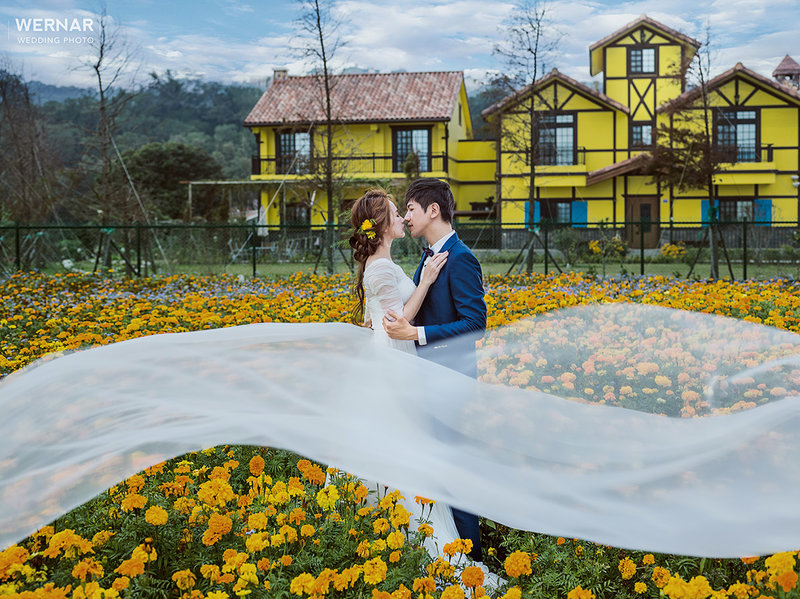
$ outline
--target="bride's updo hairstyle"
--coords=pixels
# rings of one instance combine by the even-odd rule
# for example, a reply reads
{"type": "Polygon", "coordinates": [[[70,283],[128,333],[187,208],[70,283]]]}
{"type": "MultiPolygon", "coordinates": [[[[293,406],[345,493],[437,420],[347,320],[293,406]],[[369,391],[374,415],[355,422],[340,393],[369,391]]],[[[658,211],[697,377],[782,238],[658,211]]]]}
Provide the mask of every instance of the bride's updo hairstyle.
{"type": "Polygon", "coordinates": [[[353,256],[357,266],[357,271],[352,287],[352,291],[355,296],[355,300],[352,311],[352,319],[354,323],[361,324],[364,316],[364,296],[363,279],[366,260],[377,251],[381,245],[384,232],[391,222],[391,212],[390,205],[394,206],[394,199],[391,194],[380,188],[374,188],[366,191],[352,206],[350,220],[353,230],[349,243],[353,251],[353,256]],[[364,222],[374,221],[374,225],[370,223],[371,227],[364,229],[364,222]]]}

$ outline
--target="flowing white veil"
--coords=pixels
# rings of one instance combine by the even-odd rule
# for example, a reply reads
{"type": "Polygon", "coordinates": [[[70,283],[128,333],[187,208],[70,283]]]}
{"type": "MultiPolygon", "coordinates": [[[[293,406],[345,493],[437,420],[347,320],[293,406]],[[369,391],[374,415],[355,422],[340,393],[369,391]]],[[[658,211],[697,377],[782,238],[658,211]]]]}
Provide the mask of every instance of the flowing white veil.
{"type": "MultiPolygon", "coordinates": [[[[725,557],[766,554],[800,547],[800,513],[795,507],[800,488],[800,335],[739,320],[635,304],[609,304],[570,308],[492,330],[477,344],[482,383],[425,360],[375,345],[368,330],[344,324],[260,324],[188,333],[151,336],[47,359],[8,377],[0,385],[0,403],[4,416],[0,441],[0,545],[11,544],[126,477],[164,459],[226,442],[286,448],[325,463],[477,513],[515,528],[584,539],[621,547],[680,554],[725,557]]],[[[465,352],[475,340],[465,340],[465,352]]]]}

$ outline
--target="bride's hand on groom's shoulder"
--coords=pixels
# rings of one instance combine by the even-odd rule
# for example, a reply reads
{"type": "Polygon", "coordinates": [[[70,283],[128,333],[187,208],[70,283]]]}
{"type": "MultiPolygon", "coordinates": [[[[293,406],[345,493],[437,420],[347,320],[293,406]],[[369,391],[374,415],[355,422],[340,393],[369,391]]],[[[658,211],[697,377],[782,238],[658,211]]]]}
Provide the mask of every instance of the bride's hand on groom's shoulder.
{"type": "Polygon", "coordinates": [[[418,340],[417,330],[415,326],[411,325],[405,317],[389,309],[383,319],[383,327],[388,336],[393,339],[400,340],[418,340]]]}
{"type": "Polygon", "coordinates": [[[422,275],[421,284],[429,286],[435,282],[444,266],[447,260],[448,252],[443,252],[434,254],[426,264],[422,275]]]}

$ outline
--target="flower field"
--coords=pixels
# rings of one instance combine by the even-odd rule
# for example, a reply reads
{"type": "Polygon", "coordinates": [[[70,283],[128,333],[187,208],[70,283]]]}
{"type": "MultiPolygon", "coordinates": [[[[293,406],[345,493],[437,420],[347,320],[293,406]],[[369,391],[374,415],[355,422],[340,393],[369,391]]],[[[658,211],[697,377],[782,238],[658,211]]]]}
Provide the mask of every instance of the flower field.
{"type": "MultiPolygon", "coordinates": [[[[0,554],[0,595],[28,597],[175,597],[219,599],[230,597],[336,597],[452,599],[466,597],[565,597],[569,599],[627,597],[713,598],[800,597],[795,552],[738,560],[703,559],[629,551],[582,541],[516,531],[488,521],[482,523],[485,563],[509,582],[498,590],[484,586],[484,572],[469,565],[462,542],[444,546],[442,556],[434,561],[421,546],[425,538],[437,532],[413,522],[426,515],[426,500],[418,498],[418,513],[408,513],[391,492],[381,497],[352,477],[286,452],[269,448],[225,446],[183,456],[144,470],[0,554]]],[[[0,281],[0,378],[50,353],[105,344],[156,333],[179,332],[262,322],[346,321],[351,301],[347,277],[300,275],[271,280],[245,280],[234,277],[177,276],[117,281],[86,275],[45,276],[29,272],[0,281]]],[[[487,277],[486,286],[490,329],[530,316],[580,304],[631,302],[725,315],[800,333],[800,285],[791,280],[691,282],[667,278],[599,279],[569,274],[554,276],[487,277]]],[[[541,376],[532,365],[542,361],[539,356],[514,356],[512,360],[482,364],[484,380],[551,391],[575,388],[578,400],[627,406],[632,399],[622,386],[608,386],[598,376],[603,360],[580,364],[582,373],[595,379],[579,382],[565,375],[541,376]]],[[[715,412],[691,392],[693,370],[684,380],[663,370],[644,373],[653,378],[652,391],[637,399],[637,407],[686,418],[715,412]]],[[[757,386],[740,390],[720,411],[743,410],[782,394],[757,386]]]]}

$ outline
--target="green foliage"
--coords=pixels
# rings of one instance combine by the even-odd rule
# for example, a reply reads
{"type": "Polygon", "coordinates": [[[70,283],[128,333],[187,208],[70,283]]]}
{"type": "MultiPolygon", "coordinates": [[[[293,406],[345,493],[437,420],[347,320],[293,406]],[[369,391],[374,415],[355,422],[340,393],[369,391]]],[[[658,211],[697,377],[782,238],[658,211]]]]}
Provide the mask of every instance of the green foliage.
{"type": "MultiPolygon", "coordinates": [[[[133,152],[126,152],[123,156],[128,171],[140,194],[146,198],[152,211],[162,219],[183,219],[188,217],[187,186],[181,181],[192,180],[210,180],[222,178],[222,170],[216,160],[202,149],[187,145],[173,142],[163,143],[154,142],[146,145],[133,152]]],[[[219,202],[215,197],[213,186],[198,186],[193,189],[192,208],[192,216],[212,220],[227,220],[227,204],[219,202]]],[[[113,175],[118,185],[126,185],[127,181],[120,164],[116,163],[113,175]]]]}

